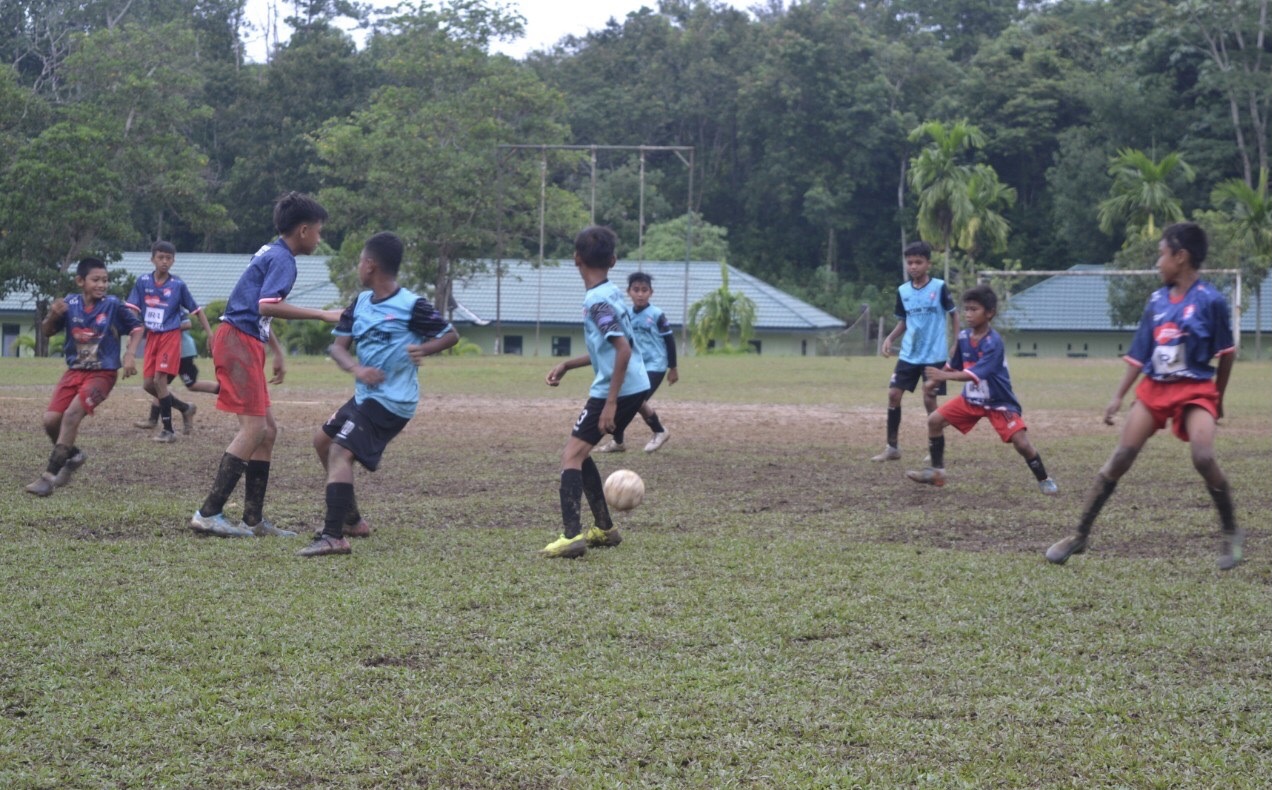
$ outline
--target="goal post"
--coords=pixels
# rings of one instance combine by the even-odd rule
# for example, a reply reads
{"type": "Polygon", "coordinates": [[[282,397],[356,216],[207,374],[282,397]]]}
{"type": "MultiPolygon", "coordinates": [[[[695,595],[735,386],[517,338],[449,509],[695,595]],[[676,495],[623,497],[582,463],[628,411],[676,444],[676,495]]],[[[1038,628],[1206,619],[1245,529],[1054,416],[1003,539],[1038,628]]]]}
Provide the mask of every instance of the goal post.
{"type": "MultiPolygon", "coordinates": [[[[1099,333],[1133,331],[1140,318],[1146,300],[1152,292],[1160,287],[1159,275],[1155,268],[1136,270],[1090,265],[1080,265],[1064,270],[978,270],[977,280],[992,287],[999,296],[999,317],[1003,317],[1006,331],[1041,332],[1066,332],[1085,331],[1099,333]]],[[[1244,298],[1240,268],[1207,268],[1198,273],[1223,293],[1233,315],[1233,341],[1239,350],[1241,343],[1241,310],[1244,298]]]]}

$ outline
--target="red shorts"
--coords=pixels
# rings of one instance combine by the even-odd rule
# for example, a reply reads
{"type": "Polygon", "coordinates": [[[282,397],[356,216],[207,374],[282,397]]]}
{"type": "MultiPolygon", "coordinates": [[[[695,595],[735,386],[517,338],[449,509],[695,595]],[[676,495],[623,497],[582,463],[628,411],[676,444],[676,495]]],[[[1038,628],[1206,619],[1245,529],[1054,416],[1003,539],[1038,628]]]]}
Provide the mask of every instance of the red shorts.
{"type": "Polygon", "coordinates": [[[1136,388],[1136,399],[1148,410],[1154,421],[1154,428],[1158,430],[1166,427],[1168,421],[1172,423],[1172,431],[1182,442],[1189,439],[1184,419],[1186,409],[1194,406],[1204,409],[1217,420],[1219,396],[1214,380],[1187,380],[1167,382],[1160,382],[1144,377],[1136,388]]]}
{"type": "Polygon", "coordinates": [[[217,328],[212,354],[216,377],[220,386],[216,405],[218,409],[239,415],[254,416],[264,416],[270,407],[270,403],[264,370],[265,362],[265,345],[257,338],[244,333],[228,323],[223,323],[217,328]]]}
{"type": "Polygon", "coordinates": [[[1004,411],[990,409],[970,404],[959,394],[939,407],[938,411],[951,425],[965,435],[983,418],[987,418],[1004,443],[1009,442],[1016,433],[1027,428],[1026,424],[1020,414],[1004,411]]]}
{"type": "Polygon", "coordinates": [[[118,370],[82,370],[68,369],[63,375],[56,386],[47,411],[58,413],[64,413],[78,395],[87,414],[92,415],[96,407],[106,399],[116,383],[118,374],[118,370]]]}
{"type": "Polygon", "coordinates": [[[182,332],[178,330],[166,332],[147,332],[143,363],[143,378],[153,379],[158,372],[174,377],[180,372],[182,332]]]}

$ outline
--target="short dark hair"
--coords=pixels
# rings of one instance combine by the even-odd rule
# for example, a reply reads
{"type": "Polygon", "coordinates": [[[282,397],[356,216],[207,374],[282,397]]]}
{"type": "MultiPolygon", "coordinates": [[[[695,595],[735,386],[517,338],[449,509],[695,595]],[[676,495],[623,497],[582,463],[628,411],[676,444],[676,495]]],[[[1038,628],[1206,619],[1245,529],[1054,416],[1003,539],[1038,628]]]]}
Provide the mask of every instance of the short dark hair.
{"type": "Polygon", "coordinates": [[[95,257],[84,257],[78,263],[76,269],[76,278],[86,278],[91,271],[95,269],[107,269],[107,264],[103,259],[95,257]]]}
{"type": "Polygon", "coordinates": [[[151,247],[151,253],[152,257],[156,253],[167,253],[175,256],[176,252],[175,246],[171,242],[160,240],[153,243],[151,247]]]}
{"type": "Polygon", "coordinates": [[[278,198],[273,208],[273,220],[275,228],[279,234],[286,235],[300,225],[308,223],[326,222],[328,214],[324,207],[310,196],[292,190],[278,198]]]}
{"type": "Polygon", "coordinates": [[[918,256],[931,260],[932,249],[931,245],[924,241],[916,241],[907,244],[903,250],[903,257],[918,256]]]}
{"type": "Polygon", "coordinates": [[[652,289],[652,277],[648,273],[641,271],[637,271],[629,274],[627,282],[629,288],[636,283],[640,282],[652,289]]]}
{"type": "Polygon", "coordinates": [[[998,298],[996,294],[990,286],[985,284],[979,284],[964,291],[962,295],[962,301],[965,302],[971,301],[981,305],[988,313],[996,314],[997,310],[998,298]]]}
{"type": "Polygon", "coordinates": [[[608,268],[614,260],[617,243],[617,236],[610,228],[602,226],[589,226],[578,233],[574,241],[575,252],[585,265],[591,268],[608,268]]]}
{"type": "Polygon", "coordinates": [[[404,252],[404,244],[398,236],[391,232],[380,232],[369,238],[364,245],[365,252],[371,258],[387,273],[396,277],[399,271],[404,252]]]}
{"type": "Polygon", "coordinates": [[[1162,230],[1162,240],[1174,251],[1186,250],[1189,254],[1191,262],[1195,269],[1200,269],[1208,254],[1208,239],[1204,229],[1194,222],[1182,222],[1171,224],[1162,230]]]}

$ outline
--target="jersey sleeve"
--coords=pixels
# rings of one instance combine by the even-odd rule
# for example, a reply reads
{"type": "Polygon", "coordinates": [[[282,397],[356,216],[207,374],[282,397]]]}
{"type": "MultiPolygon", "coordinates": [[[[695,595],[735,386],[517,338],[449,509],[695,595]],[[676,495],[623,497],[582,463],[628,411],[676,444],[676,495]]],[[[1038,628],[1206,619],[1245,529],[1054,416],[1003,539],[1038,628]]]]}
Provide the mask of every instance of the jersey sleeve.
{"type": "Polygon", "coordinates": [[[895,302],[894,311],[894,316],[900,319],[905,319],[906,315],[903,301],[901,297],[900,290],[898,289],[895,302]]]}
{"type": "Polygon", "coordinates": [[[181,284],[181,293],[179,299],[180,307],[188,313],[192,315],[198,312],[201,308],[194,299],[188,287],[183,281],[181,284]]]}
{"type": "Polygon", "coordinates": [[[297,276],[297,270],[294,261],[289,257],[281,255],[270,256],[267,264],[258,299],[262,303],[276,303],[284,300],[294,284],[297,276]]]}
{"type": "Polygon", "coordinates": [[[953,355],[946,365],[946,368],[952,370],[962,370],[964,366],[961,337],[955,342],[953,355]]]}
{"type": "Polygon", "coordinates": [[[953,312],[958,308],[950,294],[948,286],[943,281],[941,288],[940,299],[943,310],[947,313],[953,312]]]}
{"type": "Polygon", "coordinates": [[[425,297],[418,297],[414,303],[408,325],[409,329],[416,335],[426,338],[437,338],[452,330],[452,325],[434,307],[425,297]]]}
{"type": "Polygon", "coordinates": [[[660,314],[657,321],[657,333],[661,336],[671,336],[673,333],[669,322],[665,314],[660,314]]]}
{"type": "Polygon", "coordinates": [[[964,372],[972,376],[975,381],[980,382],[999,372],[1004,366],[1005,357],[1004,346],[1001,340],[994,339],[991,334],[981,341],[980,356],[970,368],[963,368],[964,372]]]}
{"type": "Polygon", "coordinates": [[[1150,362],[1153,349],[1152,322],[1152,298],[1146,305],[1129,350],[1123,359],[1129,363],[1142,368],[1150,362]]]}
{"type": "Polygon", "coordinates": [[[588,308],[588,317],[596,326],[602,337],[625,336],[620,319],[612,305],[607,302],[599,301],[588,308]]]}
{"type": "Polygon", "coordinates": [[[1235,352],[1235,345],[1232,330],[1232,322],[1230,309],[1226,299],[1218,298],[1212,302],[1210,320],[1212,328],[1212,344],[1211,353],[1213,357],[1235,352]]]}
{"type": "Polygon", "coordinates": [[[356,298],[343,310],[339,320],[336,324],[332,331],[332,335],[343,336],[352,336],[354,321],[354,313],[358,298],[356,298]]]}
{"type": "Polygon", "coordinates": [[[114,322],[119,331],[121,336],[130,334],[143,328],[143,324],[137,313],[130,309],[128,305],[117,303],[114,315],[114,322]]]}
{"type": "Polygon", "coordinates": [[[144,294],[142,290],[141,277],[135,282],[125,303],[126,307],[140,312],[144,303],[144,294]]]}
{"type": "Polygon", "coordinates": [[[662,336],[665,344],[668,362],[667,363],[668,369],[672,369],[677,368],[676,343],[673,334],[667,334],[662,336]]]}

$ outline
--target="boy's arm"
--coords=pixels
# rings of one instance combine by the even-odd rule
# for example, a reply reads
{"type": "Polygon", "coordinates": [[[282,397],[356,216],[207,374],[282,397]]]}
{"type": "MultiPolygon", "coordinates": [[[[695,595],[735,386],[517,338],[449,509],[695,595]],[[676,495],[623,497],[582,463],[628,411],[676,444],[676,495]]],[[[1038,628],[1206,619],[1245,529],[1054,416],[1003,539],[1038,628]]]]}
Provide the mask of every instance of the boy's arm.
{"type": "MultiPolygon", "coordinates": [[[[212,336],[212,330],[204,309],[200,308],[195,313],[204,331],[205,335],[209,340],[209,349],[212,336]]],[[[183,329],[187,328],[188,321],[183,322],[183,329]]],[[[271,331],[271,337],[273,337],[273,333],[271,331]]]]}
{"type": "Polygon", "coordinates": [[[900,318],[897,325],[894,328],[884,339],[881,350],[884,357],[890,357],[892,352],[892,343],[906,331],[906,322],[905,318],[900,318]]]}
{"type": "Polygon", "coordinates": [[[51,337],[63,328],[65,315],[66,315],[68,308],[64,298],[59,297],[50,305],[49,309],[40,325],[41,331],[45,337],[51,337]]]}
{"type": "Polygon", "coordinates": [[[459,340],[458,332],[451,326],[445,333],[428,339],[419,344],[411,344],[407,346],[407,352],[413,364],[419,366],[424,358],[441,352],[455,345],[459,340]]]}
{"type": "Polygon", "coordinates": [[[289,304],[283,301],[260,301],[258,308],[261,315],[273,318],[308,320],[320,320],[330,323],[338,323],[343,311],[339,309],[325,310],[301,307],[289,304]]]}
{"type": "Polygon", "coordinates": [[[129,339],[124,358],[123,377],[127,378],[137,373],[136,364],[136,356],[137,348],[144,333],[142,327],[138,326],[129,333],[129,339]]]}
{"type": "Polygon", "coordinates": [[[1216,386],[1218,393],[1218,418],[1224,417],[1223,403],[1224,395],[1235,359],[1235,353],[1226,353],[1220,356],[1215,379],[1216,386]]]}
{"type": "Polygon", "coordinates": [[[270,331],[268,344],[273,354],[273,376],[270,380],[269,384],[281,384],[284,379],[286,371],[285,364],[285,353],[276,333],[270,331]]]}
{"type": "Polygon", "coordinates": [[[1113,397],[1106,408],[1103,420],[1106,425],[1114,425],[1114,418],[1120,409],[1123,399],[1142,371],[1142,367],[1128,357],[1126,371],[1113,397]]]}
{"type": "Polygon", "coordinates": [[[621,335],[611,337],[610,341],[615,349],[615,361],[608,394],[599,418],[599,427],[606,433],[612,433],[616,427],[616,419],[617,401],[623,385],[628,365],[632,355],[632,348],[626,337],[621,335]]]}
{"type": "Polygon", "coordinates": [[[350,350],[352,342],[352,335],[338,335],[328,349],[328,354],[341,370],[352,374],[354,378],[368,385],[377,385],[383,382],[385,377],[384,372],[377,368],[361,365],[359,361],[350,350]]]}
{"type": "Polygon", "coordinates": [[[666,379],[669,385],[676,383],[678,380],[676,346],[674,334],[663,335],[663,337],[667,352],[668,364],[666,379]]]}
{"type": "Polygon", "coordinates": [[[571,370],[590,365],[591,363],[589,355],[584,354],[559,363],[550,370],[546,377],[546,383],[550,386],[558,386],[565,373],[571,370]]]}

